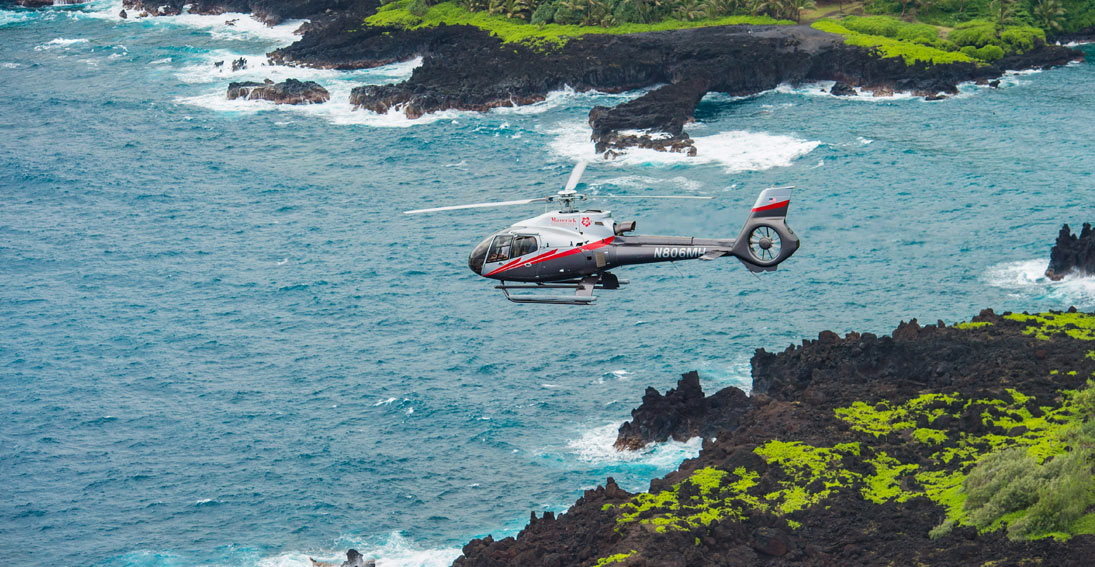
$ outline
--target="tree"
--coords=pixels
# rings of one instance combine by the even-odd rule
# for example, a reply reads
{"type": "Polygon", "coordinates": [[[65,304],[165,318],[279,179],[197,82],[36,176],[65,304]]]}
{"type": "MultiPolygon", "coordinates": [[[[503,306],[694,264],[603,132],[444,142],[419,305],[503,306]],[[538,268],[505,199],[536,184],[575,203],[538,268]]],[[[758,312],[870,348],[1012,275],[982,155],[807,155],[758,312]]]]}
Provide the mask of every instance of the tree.
{"type": "Polygon", "coordinates": [[[910,7],[914,9],[920,4],[920,0],[898,0],[902,8],[902,10],[899,17],[904,17],[906,13],[910,7]]]}
{"type": "Polygon", "coordinates": [[[674,10],[674,17],[683,21],[692,21],[702,19],[705,15],[705,11],[703,6],[699,0],[683,0],[678,4],[674,10]]]}
{"type": "Polygon", "coordinates": [[[1061,22],[1065,14],[1065,10],[1060,0],[1038,0],[1033,8],[1033,12],[1037,21],[1045,31],[1061,30],[1062,26],[1061,22]]]}
{"type": "Polygon", "coordinates": [[[1016,0],[993,0],[990,5],[990,10],[995,26],[998,38],[1001,31],[1014,19],[1016,0]]]}
{"type": "Polygon", "coordinates": [[[787,5],[788,11],[788,15],[792,15],[797,23],[801,23],[801,15],[803,10],[806,9],[813,8],[815,4],[813,0],[790,0],[787,5]]]}
{"type": "Polygon", "coordinates": [[[536,7],[534,0],[510,0],[507,2],[506,15],[508,18],[528,21],[536,7]]]}
{"type": "Polygon", "coordinates": [[[716,19],[732,15],[738,12],[741,8],[741,0],[703,0],[702,7],[706,18],[716,19]]]}

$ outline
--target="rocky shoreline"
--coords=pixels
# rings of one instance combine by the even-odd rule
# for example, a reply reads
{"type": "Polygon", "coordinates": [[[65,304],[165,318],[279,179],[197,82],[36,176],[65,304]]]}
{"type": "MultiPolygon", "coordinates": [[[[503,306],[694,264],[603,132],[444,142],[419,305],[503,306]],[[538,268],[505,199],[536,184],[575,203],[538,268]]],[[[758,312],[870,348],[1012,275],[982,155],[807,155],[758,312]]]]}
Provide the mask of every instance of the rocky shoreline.
{"type": "MultiPolygon", "coordinates": [[[[831,331],[775,354],[759,349],[752,360],[753,390],[750,397],[732,387],[705,398],[692,372],[665,396],[649,389],[632,421],[621,427],[618,445],[629,447],[699,432],[705,438],[700,456],[684,462],[677,471],[651,482],[649,492],[633,494],[620,489],[612,479],[585,494],[565,514],[533,517],[516,538],[474,540],[466,545],[454,567],[573,566],[878,565],[933,565],[1088,565],[1095,550],[1094,535],[1032,539],[1007,537],[1022,516],[1015,513],[992,529],[974,527],[978,512],[964,494],[963,482],[990,455],[1009,451],[1069,454],[1059,445],[1069,422],[1093,417],[1068,405],[1095,372],[1095,316],[1074,312],[1031,315],[983,312],[971,322],[954,326],[902,323],[890,336],[850,333],[842,338],[831,331]]],[[[1080,510],[1086,521],[1095,519],[1095,501],[1080,510]]],[[[1085,462],[1085,479],[1090,482],[1092,464],[1085,462]]],[[[1095,534],[1095,523],[1076,532],[1095,534]]]]}
{"type": "Polygon", "coordinates": [[[442,26],[414,30],[362,27],[357,23],[337,23],[307,31],[301,41],[271,53],[271,59],[280,63],[342,69],[376,66],[421,56],[424,60],[409,79],[399,84],[357,87],[350,98],[356,108],[385,113],[395,107],[411,118],[449,109],[481,111],[542,101],[549,92],[567,87],[580,91],[595,90],[614,93],[651,88],[645,95],[613,108],[595,107],[588,116],[597,150],[608,158],[633,146],[694,154],[696,150],[684,128],[703,96],[713,91],[742,97],[771,89],[783,83],[796,84],[832,80],[878,92],[911,92],[928,98],[957,93],[957,84],[969,81],[991,81],[1009,70],[1058,67],[1081,57],[1080,51],[1058,46],[1041,46],[1023,55],[1008,57],[991,66],[968,63],[907,65],[899,58],[879,58],[867,49],[846,45],[839,36],[804,26],[725,26],[622,35],[592,35],[572,40],[557,50],[538,51],[523,45],[505,44],[476,27],[442,26]],[[356,26],[351,34],[345,25],[356,26]]]}
{"type": "Polygon", "coordinates": [[[957,92],[957,84],[970,81],[989,82],[1009,70],[1056,67],[1083,57],[1080,51],[1056,45],[1040,45],[1024,54],[1006,57],[989,66],[966,63],[906,65],[902,58],[881,58],[868,49],[844,44],[842,37],[805,26],[724,26],[618,35],[595,34],[572,39],[559,48],[535,48],[522,44],[508,44],[479,28],[457,24],[411,29],[365,26],[362,20],[378,10],[378,0],[311,0],[292,4],[281,0],[125,0],[125,8],[153,15],[179,14],[187,4],[191,13],[248,12],[270,25],[290,19],[308,19],[297,42],[268,54],[272,63],[330,69],[364,69],[422,57],[422,62],[409,79],[398,84],[355,87],[349,100],[357,110],[386,113],[394,109],[412,119],[443,110],[482,111],[543,101],[550,92],[566,88],[614,93],[648,89],[642,96],[613,108],[593,107],[588,117],[597,151],[608,158],[634,147],[694,154],[697,150],[685,129],[702,97],[712,91],[742,97],[772,89],[783,83],[798,84],[829,80],[879,93],[909,92],[935,100],[957,92]]]}

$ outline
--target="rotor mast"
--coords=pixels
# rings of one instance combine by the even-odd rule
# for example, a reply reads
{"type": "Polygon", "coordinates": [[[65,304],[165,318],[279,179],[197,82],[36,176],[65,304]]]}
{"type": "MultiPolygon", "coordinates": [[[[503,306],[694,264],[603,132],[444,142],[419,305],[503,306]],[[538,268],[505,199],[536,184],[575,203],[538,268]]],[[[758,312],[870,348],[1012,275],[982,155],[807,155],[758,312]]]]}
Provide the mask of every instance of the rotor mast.
{"type": "Polygon", "coordinates": [[[586,197],[576,192],[575,189],[579,183],[587,164],[586,160],[581,160],[576,165],[563,189],[557,193],[556,199],[560,201],[562,205],[561,213],[573,213],[578,211],[574,206],[575,201],[583,200],[586,197]]]}

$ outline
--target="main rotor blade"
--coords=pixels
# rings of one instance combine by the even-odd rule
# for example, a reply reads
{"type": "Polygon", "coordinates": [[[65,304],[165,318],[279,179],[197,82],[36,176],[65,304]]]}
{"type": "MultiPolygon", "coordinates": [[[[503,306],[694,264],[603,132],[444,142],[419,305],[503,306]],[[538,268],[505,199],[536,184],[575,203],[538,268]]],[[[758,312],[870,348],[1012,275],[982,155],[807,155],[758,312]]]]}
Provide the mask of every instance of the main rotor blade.
{"type": "Polygon", "coordinates": [[[521,205],[540,202],[547,202],[551,199],[543,198],[526,199],[500,202],[491,202],[461,205],[450,206],[422,209],[404,211],[404,214],[414,214],[464,209],[483,208],[506,206],[521,205]]]}
{"type": "Polygon", "coordinates": [[[691,199],[710,200],[716,198],[712,196],[694,196],[672,195],[617,195],[607,194],[600,197],[609,198],[624,198],[647,199],[691,199]]]}
{"type": "Polygon", "coordinates": [[[587,165],[587,161],[583,160],[577,163],[568,180],[563,190],[564,191],[569,191],[574,190],[580,181],[581,178],[587,165]]]}

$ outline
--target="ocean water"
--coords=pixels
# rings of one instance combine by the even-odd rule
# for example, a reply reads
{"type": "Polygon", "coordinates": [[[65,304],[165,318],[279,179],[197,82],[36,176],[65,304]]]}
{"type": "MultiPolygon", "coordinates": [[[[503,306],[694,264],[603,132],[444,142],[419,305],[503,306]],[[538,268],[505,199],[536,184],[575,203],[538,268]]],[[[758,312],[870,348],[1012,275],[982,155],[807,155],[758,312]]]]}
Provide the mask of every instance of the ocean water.
{"type": "Polygon", "coordinates": [[[823,330],[887,332],[903,319],[961,321],[981,310],[1095,309],[1095,280],[1048,282],[1040,276],[1061,222],[1095,221],[1092,172],[1095,167],[1095,66],[1086,62],[1051,71],[1008,75],[998,91],[968,84],[956,98],[930,103],[912,97],[837,99],[820,92],[826,85],[787,86],[752,97],[707,96],[696,113],[697,158],[639,152],[588,167],[585,191],[594,195],[678,193],[715,196],[713,201],[594,200],[647,233],[734,236],[759,190],[773,184],[797,185],[789,220],[804,244],[775,274],[754,277],[733,261],[643,266],[619,271],[632,284],[586,308],[514,305],[466,267],[466,254],[486,233],[543,211],[539,206],[408,217],[398,211],[439,205],[540,196],[559,190],[576,159],[594,157],[586,118],[589,108],[638,96],[561,91],[537,105],[482,114],[450,112],[415,120],[352,111],[345,99],[353,85],[402,81],[417,61],[353,73],[270,67],[262,54],[293,40],[294,23],[268,29],[242,15],[118,20],[119,4],[101,1],[64,9],[0,11],[0,308],[0,561],[39,566],[73,561],[98,566],[308,566],[307,556],[332,560],[353,545],[384,567],[447,565],[471,537],[513,535],[533,512],[560,511],[608,475],[637,490],[700,450],[697,439],[622,455],[610,449],[615,431],[650,384],[664,391],[683,372],[697,368],[707,389],[749,385],[749,359],[755,349],[781,350],[823,330]],[[223,100],[229,80],[315,79],[332,91],[333,102],[301,109],[223,100]],[[249,68],[233,74],[230,62],[242,56],[249,68]]]}

